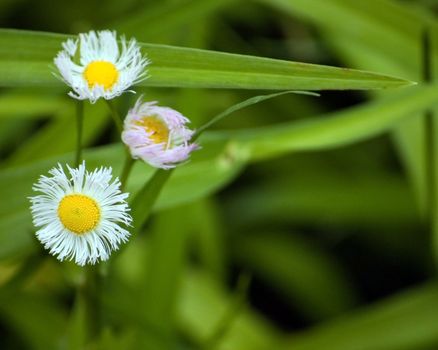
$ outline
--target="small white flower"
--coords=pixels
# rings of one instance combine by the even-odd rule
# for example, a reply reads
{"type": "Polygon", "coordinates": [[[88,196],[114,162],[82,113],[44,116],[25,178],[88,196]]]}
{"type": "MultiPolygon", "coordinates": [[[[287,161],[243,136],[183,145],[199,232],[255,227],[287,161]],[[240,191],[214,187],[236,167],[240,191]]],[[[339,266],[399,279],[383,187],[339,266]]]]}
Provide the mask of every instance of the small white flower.
{"type": "Polygon", "coordinates": [[[140,48],[135,39],[131,39],[128,43],[124,37],[120,37],[120,46],[117,41],[116,32],[106,31],[92,32],[79,34],[79,39],[74,40],[70,39],[62,44],[63,50],[58,53],[54,60],[64,82],[72,88],[68,95],[79,100],[89,99],[93,103],[100,98],[111,99],[120,95],[132,85],[146,78],[146,66],[150,63],[141,53],[140,48]]]}
{"type": "Polygon", "coordinates": [[[112,169],[103,167],[92,172],[85,171],[85,162],[76,169],[67,166],[70,176],[66,175],[61,165],[49,171],[51,177],[42,176],[34,186],[32,190],[43,193],[30,198],[33,223],[38,229],[36,236],[48,251],[62,261],[66,259],[73,260],[79,265],[93,264],[100,260],[107,260],[112,250],[117,250],[120,244],[127,241],[130,233],[119,225],[121,224],[130,225],[132,219],[128,213],[129,209],[126,200],[128,194],[120,192],[120,183],[118,178],[111,182],[112,176],[112,169]]]}
{"type": "Polygon", "coordinates": [[[184,125],[190,121],[178,112],[170,108],[157,106],[155,102],[142,103],[141,97],[136,103],[133,109],[128,112],[124,122],[124,130],[122,133],[122,140],[129,148],[132,156],[136,159],[141,159],[154,167],[166,169],[173,168],[179,163],[187,159],[192,151],[198,148],[198,145],[189,142],[194,132],[184,125]]]}

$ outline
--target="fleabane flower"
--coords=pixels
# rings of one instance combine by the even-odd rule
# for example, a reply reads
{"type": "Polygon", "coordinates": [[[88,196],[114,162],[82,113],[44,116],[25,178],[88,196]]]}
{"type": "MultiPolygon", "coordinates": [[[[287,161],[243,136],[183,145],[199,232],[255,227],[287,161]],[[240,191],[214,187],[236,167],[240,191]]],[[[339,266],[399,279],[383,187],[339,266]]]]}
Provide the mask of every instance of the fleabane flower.
{"type": "Polygon", "coordinates": [[[189,142],[194,132],[185,126],[190,121],[177,111],[167,107],[156,106],[156,102],[142,103],[141,97],[132,109],[128,113],[124,122],[124,129],[122,133],[122,140],[129,148],[133,158],[142,160],[154,167],[166,169],[173,168],[179,163],[187,160],[191,152],[199,147],[198,145],[189,142]]]}
{"type": "Polygon", "coordinates": [[[105,31],[93,32],[79,34],[79,38],[75,40],[69,39],[62,44],[63,48],[54,60],[63,81],[73,89],[68,94],[74,98],[81,100],[88,99],[93,103],[100,98],[111,99],[120,95],[132,85],[146,78],[147,73],[145,69],[149,62],[141,53],[140,48],[135,39],[128,41],[123,37],[120,38],[120,45],[117,41],[116,31],[103,30],[105,31]]]}
{"type": "Polygon", "coordinates": [[[119,179],[112,180],[112,168],[102,168],[90,172],[86,171],[84,162],[77,168],[70,168],[67,164],[68,174],[66,174],[61,164],[49,171],[51,177],[41,176],[37,183],[32,187],[34,191],[40,192],[40,194],[30,198],[34,226],[38,228],[36,235],[38,239],[50,253],[62,261],[66,259],[75,261],[78,265],[93,264],[100,260],[107,260],[113,250],[117,250],[120,244],[127,241],[130,233],[119,224],[130,225],[132,219],[128,213],[129,209],[126,200],[128,194],[121,192],[119,179]]]}

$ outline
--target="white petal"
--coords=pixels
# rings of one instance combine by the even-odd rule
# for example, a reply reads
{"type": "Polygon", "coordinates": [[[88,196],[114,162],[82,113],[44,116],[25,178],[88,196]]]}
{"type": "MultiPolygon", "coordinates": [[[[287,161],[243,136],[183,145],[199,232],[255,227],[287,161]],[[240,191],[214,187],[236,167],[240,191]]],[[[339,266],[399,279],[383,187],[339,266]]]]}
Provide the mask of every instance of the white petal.
{"type": "Polygon", "coordinates": [[[111,168],[101,168],[87,173],[84,161],[78,168],[66,167],[71,176],[67,176],[61,165],[50,170],[51,177],[42,176],[32,189],[41,193],[30,198],[34,225],[38,228],[36,236],[48,251],[60,260],[74,260],[78,265],[93,264],[99,261],[107,260],[113,250],[117,250],[121,244],[127,241],[130,234],[121,224],[129,226],[132,220],[126,200],[129,195],[120,191],[120,182],[117,178],[111,182],[111,168]],[[90,231],[82,234],[77,234],[68,230],[62,223],[58,216],[58,210],[59,204],[63,197],[72,193],[77,193],[85,195],[96,201],[100,208],[100,220],[97,226],[90,231]]]}
{"type": "Polygon", "coordinates": [[[76,99],[82,100],[87,99],[92,103],[101,98],[108,100],[119,96],[133,85],[146,78],[147,74],[146,67],[150,63],[148,59],[142,55],[140,47],[133,38],[128,43],[124,37],[120,38],[121,44],[118,43],[116,33],[106,30],[97,32],[92,31],[80,34],[76,41],[69,39],[62,44],[63,48],[53,60],[58,69],[62,80],[73,89],[67,94],[76,99]],[[102,86],[96,85],[90,87],[83,74],[87,66],[93,61],[104,61],[112,63],[118,71],[118,80],[110,89],[106,89],[102,86]],[[75,56],[79,49],[79,61],[76,63],[75,56]]]}

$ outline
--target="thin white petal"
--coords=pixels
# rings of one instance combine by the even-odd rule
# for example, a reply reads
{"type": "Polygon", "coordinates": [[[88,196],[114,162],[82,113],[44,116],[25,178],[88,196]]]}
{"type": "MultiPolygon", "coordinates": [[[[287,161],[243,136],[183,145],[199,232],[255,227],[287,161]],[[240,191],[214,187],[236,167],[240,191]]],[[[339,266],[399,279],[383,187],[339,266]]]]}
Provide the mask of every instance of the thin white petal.
{"type": "Polygon", "coordinates": [[[77,168],[71,168],[67,165],[68,176],[61,165],[49,171],[51,177],[41,176],[38,182],[32,188],[40,194],[30,198],[32,215],[34,224],[38,229],[36,233],[37,237],[47,250],[61,261],[66,260],[72,260],[79,265],[91,264],[108,259],[112,251],[118,249],[120,245],[128,240],[130,234],[121,224],[129,226],[132,220],[126,200],[129,195],[120,191],[120,182],[117,178],[111,182],[112,168],[100,168],[90,172],[86,171],[85,162],[77,168]],[[100,208],[100,220],[97,226],[91,231],[81,234],[77,234],[64,227],[58,216],[58,210],[59,204],[63,197],[72,193],[85,195],[95,200],[100,208]]]}
{"type": "Polygon", "coordinates": [[[141,50],[135,39],[131,39],[128,43],[123,36],[118,44],[116,32],[106,30],[97,32],[93,31],[86,33],[81,33],[76,41],[70,39],[62,44],[63,48],[55,57],[54,62],[60,73],[60,78],[73,89],[67,95],[79,100],[83,100],[87,99],[92,103],[101,98],[109,100],[121,95],[123,92],[128,91],[129,87],[147,78],[147,72],[146,67],[151,63],[141,52],[141,50]],[[87,66],[93,61],[105,61],[114,64],[119,73],[117,81],[110,89],[106,89],[102,86],[96,85],[90,87],[84,76],[84,72],[87,66]],[[79,51],[79,61],[76,60],[77,51],[79,51]]]}

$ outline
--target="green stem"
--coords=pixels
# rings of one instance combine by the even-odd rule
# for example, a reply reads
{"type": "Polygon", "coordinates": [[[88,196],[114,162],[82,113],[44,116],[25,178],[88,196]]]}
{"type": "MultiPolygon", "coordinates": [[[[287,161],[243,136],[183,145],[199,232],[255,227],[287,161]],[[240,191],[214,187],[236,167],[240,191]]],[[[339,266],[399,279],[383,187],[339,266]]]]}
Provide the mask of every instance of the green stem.
{"type": "MultiPolygon", "coordinates": [[[[169,170],[158,169],[148,181],[146,181],[142,188],[141,188],[130,202],[131,211],[131,215],[133,219],[133,226],[131,229],[132,238],[139,232],[146,222],[150,215],[154,205],[164,185],[173,172],[173,169],[169,170]]],[[[124,245],[112,254],[112,258],[108,263],[108,270],[111,271],[113,262],[125,249],[126,245],[124,245]]]]}
{"type": "Polygon", "coordinates": [[[151,179],[149,179],[139,191],[134,198],[131,204],[132,213],[133,220],[135,225],[132,233],[135,234],[139,232],[141,228],[150,216],[153,207],[164,185],[172,173],[174,169],[168,170],[158,169],[154,174],[151,179]]]}
{"type": "Polygon", "coordinates": [[[110,113],[113,120],[116,126],[119,133],[121,134],[123,130],[123,126],[121,117],[116,108],[114,104],[111,100],[106,100],[106,102],[109,108],[111,113],[110,113]]]}
{"type": "Polygon", "coordinates": [[[128,150],[127,149],[124,165],[120,176],[121,188],[122,191],[126,188],[128,179],[132,169],[135,161],[132,157],[128,150]]]}
{"type": "Polygon", "coordinates": [[[75,164],[76,168],[80,165],[82,157],[82,142],[83,126],[84,106],[84,102],[82,101],[78,101],[76,108],[77,133],[76,147],[75,164]]]}
{"type": "MultiPolygon", "coordinates": [[[[131,215],[133,219],[133,227],[131,228],[132,238],[138,233],[146,222],[150,215],[153,207],[164,185],[172,173],[173,169],[169,170],[157,169],[151,178],[147,180],[141,189],[137,193],[130,202],[131,211],[131,215]]],[[[113,252],[111,260],[107,262],[107,275],[112,274],[112,267],[114,266],[114,262],[121,254],[127,245],[123,245],[117,251],[113,252]]]]}
{"type": "MultiPolygon", "coordinates": [[[[82,297],[85,303],[88,329],[88,339],[90,342],[97,337],[100,331],[100,308],[98,295],[99,293],[98,288],[99,284],[97,280],[97,276],[94,267],[87,267],[85,272],[86,276],[84,285],[78,286],[77,295],[79,299],[82,297]]],[[[75,164],[77,168],[80,164],[82,159],[82,138],[83,130],[84,108],[84,101],[79,101],[76,110],[77,132],[75,164]]]]}
{"type": "Polygon", "coordinates": [[[83,290],[78,292],[83,293],[83,298],[85,303],[85,307],[87,320],[88,336],[88,340],[91,341],[95,339],[99,336],[101,328],[101,322],[100,287],[100,282],[99,277],[98,266],[91,265],[86,267],[85,272],[86,275],[83,290]]]}

